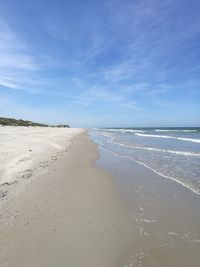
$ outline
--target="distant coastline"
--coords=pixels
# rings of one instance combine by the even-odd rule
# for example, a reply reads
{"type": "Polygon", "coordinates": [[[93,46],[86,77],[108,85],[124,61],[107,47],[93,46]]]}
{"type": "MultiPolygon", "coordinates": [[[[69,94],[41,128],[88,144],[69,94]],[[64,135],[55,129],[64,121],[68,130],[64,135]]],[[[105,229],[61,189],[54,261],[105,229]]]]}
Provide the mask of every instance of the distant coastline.
{"type": "Polygon", "coordinates": [[[29,126],[46,127],[54,127],[65,128],[69,128],[70,126],[66,124],[55,125],[51,125],[40,123],[33,122],[28,120],[18,119],[12,118],[0,117],[0,126],[24,126],[28,127],[29,126]]]}

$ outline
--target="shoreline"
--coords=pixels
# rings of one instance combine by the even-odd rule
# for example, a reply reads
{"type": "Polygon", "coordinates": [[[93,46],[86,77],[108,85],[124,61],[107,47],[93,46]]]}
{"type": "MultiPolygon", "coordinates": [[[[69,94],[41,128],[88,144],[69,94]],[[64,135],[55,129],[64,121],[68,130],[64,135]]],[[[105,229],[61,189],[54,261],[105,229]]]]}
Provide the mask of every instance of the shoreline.
{"type": "Polygon", "coordinates": [[[109,172],[113,177],[119,193],[122,197],[132,215],[132,224],[136,231],[132,236],[135,240],[135,244],[130,255],[130,260],[133,265],[126,264],[128,267],[132,266],[155,267],[165,266],[174,267],[178,266],[185,267],[191,266],[198,267],[200,260],[199,252],[200,246],[200,234],[199,230],[200,224],[200,196],[182,185],[170,179],[163,178],[163,177],[142,165],[125,157],[118,157],[113,153],[109,153],[103,149],[100,149],[100,156],[96,163],[97,166],[109,172]]]}
{"type": "Polygon", "coordinates": [[[200,191],[198,191],[189,186],[183,182],[182,182],[175,178],[170,176],[165,175],[161,173],[150,167],[144,163],[140,161],[134,159],[128,156],[122,155],[118,155],[114,152],[101,147],[101,149],[115,156],[115,157],[124,158],[125,158],[133,162],[142,166],[152,172],[156,175],[160,176],[160,178],[164,178],[169,180],[182,186],[183,188],[188,190],[196,195],[200,196],[200,191]]]}
{"type": "Polygon", "coordinates": [[[78,266],[121,267],[128,258],[131,250],[135,242],[132,237],[131,222],[128,212],[123,202],[118,195],[112,178],[108,173],[94,166],[94,163],[98,157],[98,151],[96,146],[88,137],[86,133],[81,133],[73,138],[71,147],[64,155],[50,165],[48,171],[36,179],[32,179],[24,188],[22,193],[7,201],[3,207],[0,219],[0,264],[2,267],[53,266],[78,266]]]}
{"type": "Polygon", "coordinates": [[[174,181],[191,190],[196,194],[200,195],[199,178],[199,167],[198,169],[200,155],[199,151],[200,147],[196,144],[188,144],[187,142],[171,141],[173,139],[181,138],[190,136],[191,141],[195,138],[197,142],[199,139],[199,132],[187,134],[183,133],[179,134],[169,133],[169,141],[162,138],[159,139],[155,133],[156,129],[148,130],[143,129],[144,134],[140,138],[140,134],[134,130],[128,130],[124,129],[118,130],[111,129],[95,130],[91,130],[90,134],[99,145],[100,149],[104,149],[108,153],[112,153],[116,156],[123,157],[144,166],[146,168],[163,177],[174,181]],[[150,136],[155,138],[145,138],[150,136]]]}
{"type": "Polygon", "coordinates": [[[200,259],[199,254],[200,235],[199,230],[200,220],[199,197],[195,194],[181,185],[169,179],[165,179],[147,168],[135,162],[122,158],[116,157],[100,149],[90,136],[86,130],[80,129],[81,133],[75,132],[64,142],[59,143],[55,140],[53,149],[42,155],[44,161],[49,152],[55,153],[56,148],[55,144],[62,144],[62,150],[57,159],[49,162],[42,173],[34,172],[28,180],[24,179],[19,183],[9,186],[14,190],[4,199],[0,217],[0,266],[5,267],[33,267],[37,266],[60,267],[68,266],[89,267],[156,267],[165,266],[174,267],[179,266],[186,267],[191,266],[198,267],[200,259]]]}

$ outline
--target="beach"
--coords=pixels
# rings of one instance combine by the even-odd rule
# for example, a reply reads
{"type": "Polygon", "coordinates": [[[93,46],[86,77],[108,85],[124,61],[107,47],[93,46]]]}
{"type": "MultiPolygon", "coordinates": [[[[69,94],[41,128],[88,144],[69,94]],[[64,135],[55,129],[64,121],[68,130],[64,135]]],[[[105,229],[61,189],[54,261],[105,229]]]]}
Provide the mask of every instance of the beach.
{"type": "MultiPolygon", "coordinates": [[[[8,194],[1,199],[0,234],[0,266],[26,267],[29,266],[66,266],[123,266],[123,262],[127,260],[134,241],[130,233],[130,225],[131,221],[127,209],[116,192],[116,189],[111,176],[104,171],[94,167],[94,162],[98,157],[98,153],[96,145],[90,141],[83,130],[71,129],[65,129],[60,136],[65,136],[68,143],[57,159],[49,163],[44,173],[30,176],[27,183],[25,178],[15,183],[3,186],[14,188],[7,190],[8,194]]],[[[54,131],[54,129],[36,129],[37,134],[32,134],[30,140],[37,136],[38,130],[44,132],[49,136],[48,131],[54,131]]],[[[20,128],[21,132],[30,130],[20,128]]],[[[59,132],[60,128],[55,130],[59,132]]],[[[31,164],[29,168],[34,167],[31,164]]]]}
{"type": "Polygon", "coordinates": [[[0,235],[0,267],[24,267],[31,266],[52,267],[56,266],[101,267],[158,267],[162,266],[171,267],[199,267],[200,258],[199,254],[200,244],[200,202],[199,195],[179,183],[165,178],[142,165],[118,154],[114,151],[104,150],[110,147],[90,131],[82,129],[20,128],[2,127],[2,136],[9,139],[0,140],[4,145],[1,151],[3,165],[1,165],[1,190],[0,235]],[[19,167],[19,159],[25,157],[24,152],[30,157],[27,165],[19,167]],[[13,166],[12,175],[8,175],[9,166],[13,166]],[[27,175],[27,168],[33,170],[31,174],[27,175]],[[3,152],[8,152],[7,159],[3,152]],[[11,152],[15,147],[16,151],[11,152]]]}
{"type": "Polygon", "coordinates": [[[125,266],[150,267],[168,266],[169,267],[187,267],[189,266],[198,267],[200,260],[200,197],[198,189],[199,173],[199,129],[155,129],[141,128],[125,129],[121,129],[96,129],[90,131],[90,135],[99,148],[99,157],[96,163],[98,167],[102,168],[111,174],[118,190],[129,210],[132,222],[131,225],[136,232],[131,232],[132,238],[136,241],[131,251],[129,261],[124,264],[125,266]]]}
{"type": "Polygon", "coordinates": [[[24,0],[16,1],[0,1],[0,267],[200,267],[200,0],[132,0],[72,1],[24,0]]]}

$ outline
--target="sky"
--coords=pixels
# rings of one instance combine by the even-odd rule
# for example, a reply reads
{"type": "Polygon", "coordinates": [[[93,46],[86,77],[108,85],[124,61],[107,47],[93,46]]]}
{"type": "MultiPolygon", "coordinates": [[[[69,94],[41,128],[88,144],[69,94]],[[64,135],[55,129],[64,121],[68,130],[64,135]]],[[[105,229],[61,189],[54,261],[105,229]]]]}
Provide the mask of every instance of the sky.
{"type": "Polygon", "coordinates": [[[87,0],[59,0],[55,1],[45,0],[0,0],[0,116],[19,118],[53,124],[66,123],[73,127],[123,127],[200,126],[200,0],[194,0],[87,0]]]}

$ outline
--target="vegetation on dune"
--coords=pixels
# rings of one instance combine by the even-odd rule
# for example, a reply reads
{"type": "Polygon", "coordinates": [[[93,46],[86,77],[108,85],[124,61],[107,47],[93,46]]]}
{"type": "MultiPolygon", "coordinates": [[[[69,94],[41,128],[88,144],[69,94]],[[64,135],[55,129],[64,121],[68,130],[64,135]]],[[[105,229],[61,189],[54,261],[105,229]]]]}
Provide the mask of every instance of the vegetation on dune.
{"type": "Polygon", "coordinates": [[[33,121],[24,120],[20,119],[8,118],[0,117],[0,125],[3,126],[30,126],[47,127],[54,127],[67,128],[70,126],[68,125],[63,124],[61,125],[54,125],[56,126],[46,124],[31,122],[33,121]]]}

